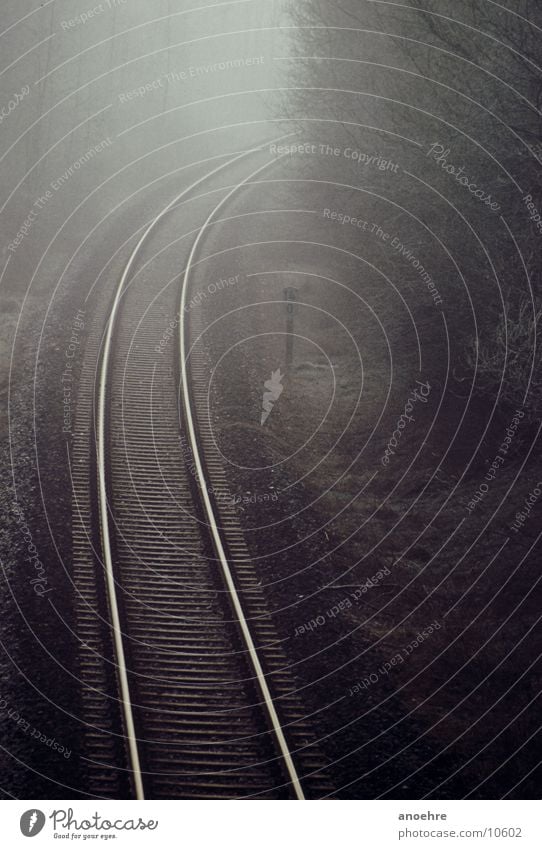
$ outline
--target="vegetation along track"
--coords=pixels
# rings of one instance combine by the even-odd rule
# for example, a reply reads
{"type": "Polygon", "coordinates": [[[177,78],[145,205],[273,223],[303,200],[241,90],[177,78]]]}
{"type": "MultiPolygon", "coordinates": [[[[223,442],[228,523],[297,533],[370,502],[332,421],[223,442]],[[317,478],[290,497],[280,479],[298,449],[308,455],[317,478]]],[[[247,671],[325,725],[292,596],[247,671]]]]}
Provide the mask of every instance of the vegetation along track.
{"type": "Polygon", "coordinates": [[[82,705],[86,731],[81,743],[85,793],[98,797],[177,798],[318,798],[332,791],[306,713],[285,658],[234,512],[219,495],[227,493],[226,475],[210,434],[206,406],[209,367],[206,351],[198,343],[200,312],[182,309],[190,298],[191,270],[203,233],[229,198],[272,162],[266,163],[237,184],[226,188],[195,238],[179,287],[167,286],[135,271],[141,253],[166,215],[175,216],[175,207],[227,169],[262,150],[242,153],[200,178],[173,201],[148,225],[133,251],[116,290],[103,334],[103,316],[91,331],[82,370],[72,453],[74,508],[73,544],[82,705]],[[157,356],[155,348],[174,314],[182,317],[177,341],[157,356]],[[92,487],[87,486],[90,463],[92,487]]]}

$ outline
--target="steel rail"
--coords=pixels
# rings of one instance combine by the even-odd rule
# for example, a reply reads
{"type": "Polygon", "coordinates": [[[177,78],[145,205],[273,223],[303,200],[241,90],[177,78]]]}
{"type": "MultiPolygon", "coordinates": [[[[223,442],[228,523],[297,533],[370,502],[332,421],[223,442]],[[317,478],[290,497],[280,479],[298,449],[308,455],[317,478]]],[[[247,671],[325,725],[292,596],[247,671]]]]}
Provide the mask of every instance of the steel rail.
{"type": "Polygon", "coordinates": [[[257,169],[232,188],[213,209],[198,232],[189,255],[183,278],[180,309],[180,331],[181,387],[184,411],[193,459],[199,481],[202,503],[222,572],[255,675],[256,681],[268,713],[279,750],[290,778],[295,795],[298,800],[305,800],[305,795],[282,728],[267,681],[243,608],[236,586],[220,532],[215,509],[209,496],[204,464],[202,460],[197,437],[197,428],[192,408],[187,365],[188,353],[186,349],[187,337],[185,322],[183,318],[187,313],[185,309],[189,286],[191,268],[203,234],[217,213],[240,188],[283,157],[278,157],[257,169]]]}
{"type": "MultiPolygon", "coordinates": [[[[123,717],[128,759],[130,765],[135,796],[139,800],[145,800],[145,791],[130,688],[119,602],[117,594],[110,525],[111,515],[108,496],[107,429],[108,390],[114,335],[121,302],[125,287],[143,245],[159,223],[183,198],[204,182],[241,159],[264,149],[270,141],[239,154],[206,173],[181,192],[148,224],[129,257],[116,290],[106,328],[98,372],[98,395],[96,415],[96,471],[98,482],[98,510],[101,544],[107,597],[116,663],[116,671],[123,717]]],[[[293,134],[289,133],[273,141],[278,141],[293,134]]]]}

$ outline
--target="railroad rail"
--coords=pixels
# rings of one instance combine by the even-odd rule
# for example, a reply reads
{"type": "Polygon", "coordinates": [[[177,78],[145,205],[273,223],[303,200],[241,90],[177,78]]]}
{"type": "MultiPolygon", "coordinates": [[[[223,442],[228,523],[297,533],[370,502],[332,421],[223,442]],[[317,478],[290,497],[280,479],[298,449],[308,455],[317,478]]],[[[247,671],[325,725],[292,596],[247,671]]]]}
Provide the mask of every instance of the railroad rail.
{"type": "Polygon", "coordinates": [[[83,714],[86,722],[84,747],[87,792],[95,796],[149,798],[317,798],[331,791],[323,760],[253,567],[237,517],[227,498],[228,487],[222,460],[216,453],[205,406],[209,368],[206,350],[199,343],[201,311],[186,311],[195,259],[215,218],[232,197],[277,160],[268,161],[229,187],[218,186],[222,196],[196,231],[178,289],[163,287],[137,264],[161,222],[205,184],[253,156],[261,156],[263,147],[239,154],[200,177],[172,201],[146,227],[131,254],[117,285],[103,334],[103,317],[97,316],[83,366],[72,462],[75,510],[73,537],[83,714]],[[156,341],[173,314],[179,317],[179,335],[164,355],[155,356],[156,341]],[[92,486],[88,489],[88,462],[92,462],[92,486]]]}

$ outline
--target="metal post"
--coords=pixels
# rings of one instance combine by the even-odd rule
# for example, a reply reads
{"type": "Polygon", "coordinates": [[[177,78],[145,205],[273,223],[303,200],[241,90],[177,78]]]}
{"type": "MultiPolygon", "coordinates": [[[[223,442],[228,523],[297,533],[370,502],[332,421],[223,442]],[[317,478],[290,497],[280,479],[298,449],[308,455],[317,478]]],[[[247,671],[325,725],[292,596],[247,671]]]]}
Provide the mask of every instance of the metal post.
{"type": "Polygon", "coordinates": [[[286,303],[286,370],[290,370],[293,359],[293,345],[294,337],[293,333],[294,329],[294,308],[297,297],[297,287],[284,287],[284,296],[286,303]]]}

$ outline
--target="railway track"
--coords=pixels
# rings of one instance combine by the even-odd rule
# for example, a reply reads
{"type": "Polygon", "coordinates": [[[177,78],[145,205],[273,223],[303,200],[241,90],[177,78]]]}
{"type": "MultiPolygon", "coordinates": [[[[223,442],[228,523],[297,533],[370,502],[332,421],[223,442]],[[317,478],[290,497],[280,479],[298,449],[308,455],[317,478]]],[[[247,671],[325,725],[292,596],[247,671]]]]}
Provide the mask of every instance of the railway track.
{"type": "Polygon", "coordinates": [[[104,315],[97,314],[82,369],[72,465],[75,510],[73,540],[82,711],[85,721],[84,750],[85,793],[101,797],[229,799],[254,798],[314,799],[331,792],[325,766],[252,564],[234,509],[227,506],[228,486],[222,461],[214,446],[206,406],[210,366],[206,349],[199,343],[202,310],[186,311],[191,295],[192,269],[210,226],[229,200],[274,162],[263,162],[226,188],[221,179],[264,153],[261,149],[239,154],[199,178],[149,223],[134,249],[117,286],[103,333],[104,315]],[[213,199],[202,224],[195,232],[178,286],[163,286],[141,262],[163,220],[205,189],[213,199]],[[159,355],[155,348],[172,318],[179,332],[159,355]],[[90,462],[92,487],[87,487],[90,462]]]}

